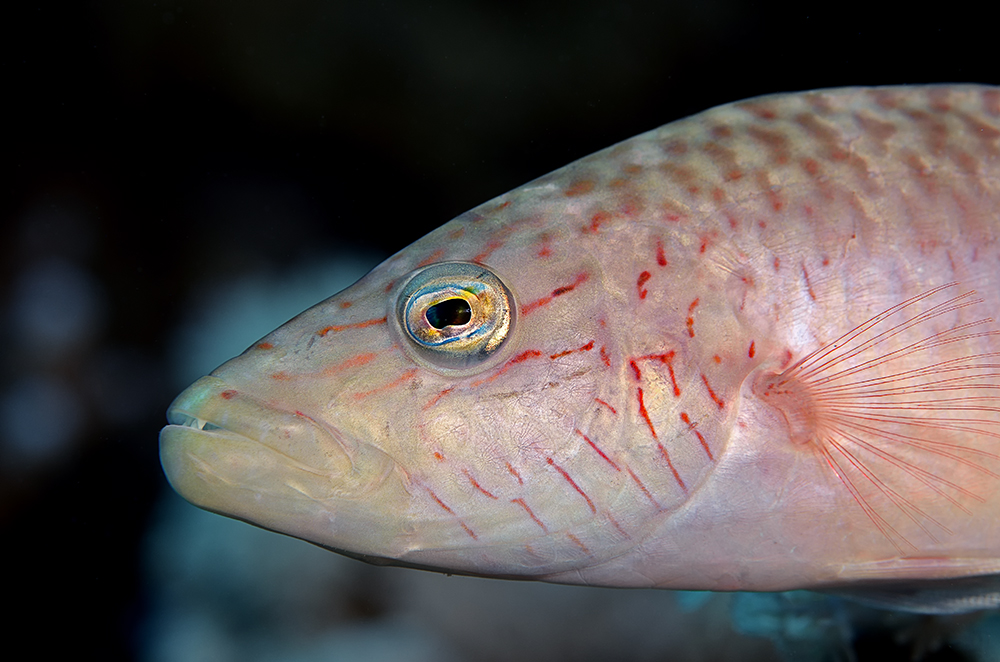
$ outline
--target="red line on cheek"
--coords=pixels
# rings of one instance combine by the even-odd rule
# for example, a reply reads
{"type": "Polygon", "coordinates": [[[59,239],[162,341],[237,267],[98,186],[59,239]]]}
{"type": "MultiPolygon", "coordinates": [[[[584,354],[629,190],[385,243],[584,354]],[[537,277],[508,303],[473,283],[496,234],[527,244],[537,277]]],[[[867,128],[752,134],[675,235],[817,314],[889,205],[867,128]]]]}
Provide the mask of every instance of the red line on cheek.
{"type": "Polygon", "coordinates": [[[755,342],[751,341],[749,348],[748,354],[750,359],[754,358],[755,354],[755,342]]]}
{"type": "Polygon", "coordinates": [[[695,434],[708,457],[710,461],[714,461],[714,458],[703,435],[696,429],[696,424],[692,423],[687,413],[681,412],[680,417],[683,422],[688,425],[690,430],[695,434]]]}
{"type": "Polygon", "coordinates": [[[529,303],[521,307],[521,313],[525,315],[529,314],[540,307],[548,304],[555,298],[572,291],[578,286],[587,280],[589,276],[586,272],[578,275],[573,283],[553,290],[551,294],[529,303]]]}
{"type": "Polygon", "coordinates": [[[220,393],[220,397],[226,400],[232,399],[233,397],[237,395],[237,391],[229,389],[231,390],[225,390],[220,393]]]}
{"type": "Polygon", "coordinates": [[[540,351],[534,350],[526,350],[508,361],[507,365],[513,365],[524,361],[530,358],[540,357],[542,355],[540,351]]]}
{"type": "Polygon", "coordinates": [[[667,451],[662,443],[658,443],[657,446],[671,471],[676,481],[684,492],[687,493],[687,488],[673,464],[667,451]]]}
{"type": "Polygon", "coordinates": [[[591,447],[595,451],[608,463],[616,470],[620,472],[619,466],[612,460],[588,437],[578,429],[575,429],[574,432],[585,440],[591,447]]]}
{"type": "Polygon", "coordinates": [[[593,513],[596,513],[596,509],[593,503],[589,497],[577,484],[563,468],[556,464],[552,458],[547,458],[547,463],[559,472],[562,476],[586,501],[589,507],[593,513]]]}
{"type": "Polygon", "coordinates": [[[602,360],[607,367],[610,367],[611,363],[610,364],[610,359],[604,346],[600,347],[600,355],[602,360]]]}
{"type": "Polygon", "coordinates": [[[630,360],[630,365],[634,373],[636,380],[641,380],[641,372],[635,360],[630,360]]]}
{"type": "MultiPolygon", "coordinates": [[[[455,515],[454,511],[449,507],[431,490],[427,488],[428,492],[434,501],[444,510],[451,515],[455,515]]],[[[463,521],[459,520],[459,524],[468,535],[475,540],[479,540],[477,536],[463,521]]]]}
{"type": "Polygon", "coordinates": [[[647,488],[641,480],[631,469],[632,468],[626,466],[626,470],[645,496],[657,509],[661,509],[658,503],[653,497],[647,488]]]}
{"type": "Polygon", "coordinates": [[[534,522],[544,531],[548,534],[548,530],[544,523],[534,514],[530,507],[529,507],[522,498],[511,499],[511,502],[517,504],[522,507],[534,522]]]}
{"type": "Polygon", "coordinates": [[[321,337],[331,332],[337,332],[352,329],[359,329],[386,323],[387,321],[387,317],[377,318],[355,323],[343,325],[333,325],[325,327],[316,333],[321,337]]]}
{"type": "Polygon", "coordinates": [[[524,481],[519,473],[510,463],[506,463],[506,467],[510,474],[514,476],[518,481],[518,483],[523,485],[524,481]]]}
{"type": "Polygon", "coordinates": [[[431,399],[428,403],[424,405],[423,410],[425,411],[430,408],[434,406],[440,399],[448,394],[454,390],[454,386],[441,391],[431,399]]]}
{"type": "Polygon", "coordinates": [[[354,394],[353,397],[356,399],[362,399],[369,396],[392,389],[405,383],[411,379],[418,371],[415,367],[407,370],[399,377],[395,380],[389,383],[371,390],[354,394]]]}
{"type": "Polygon", "coordinates": [[[571,533],[566,533],[567,537],[575,544],[581,548],[585,553],[590,553],[589,549],[574,535],[571,533]]]}
{"type": "Polygon", "coordinates": [[[350,368],[358,367],[367,363],[373,360],[378,356],[374,353],[364,353],[356,356],[334,365],[328,367],[322,371],[321,375],[325,376],[329,376],[350,368]]]}
{"type": "Polygon", "coordinates": [[[621,535],[627,539],[631,539],[631,537],[619,524],[609,513],[604,513],[608,519],[621,535]]]}
{"type": "Polygon", "coordinates": [[[428,492],[434,501],[443,509],[450,514],[455,515],[454,511],[443,502],[432,490],[428,489],[428,492]]]}
{"type": "Polygon", "coordinates": [[[638,391],[638,398],[640,414],[645,421],[651,432],[653,438],[658,440],[658,437],[649,416],[644,404],[643,391],[641,387],[637,389],[638,391]]]}
{"type": "Polygon", "coordinates": [[[595,398],[595,401],[600,404],[609,409],[613,414],[617,415],[617,410],[607,402],[599,398],[595,398]]]}
{"type": "Polygon", "coordinates": [[[703,435],[697,430],[693,430],[701,445],[706,453],[709,460],[714,462],[714,458],[708,445],[703,435]]]}
{"type": "Polygon", "coordinates": [[[710,396],[720,409],[724,408],[724,403],[722,399],[718,397],[714,391],[711,387],[706,377],[702,372],[701,377],[707,389],[710,396]]]}
{"type": "Polygon", "coordinates": [[[473,487],[481,493],[490,498],[496,500],[498,497],[493,494],[485,489],[466,471],[466,475],[473,487]]]}
{"type": "Polygon", "coordinates": [[[477,381],[472,383],[471,386],[478,386],[482,384],[487,383],[497,378],[503,374],[513,366],[532,358],[537,358],[543,356],[541,352],[537,350],[527,350],[512,358],[496,372],[477,381]]]}

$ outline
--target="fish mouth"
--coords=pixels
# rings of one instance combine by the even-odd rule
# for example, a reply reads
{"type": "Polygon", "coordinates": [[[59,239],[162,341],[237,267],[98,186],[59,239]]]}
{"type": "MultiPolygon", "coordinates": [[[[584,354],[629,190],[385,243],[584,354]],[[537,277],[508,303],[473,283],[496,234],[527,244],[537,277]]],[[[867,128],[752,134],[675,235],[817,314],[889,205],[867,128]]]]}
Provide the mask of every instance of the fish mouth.
{"type": "Polygon", "coordinates": [[[219,377],[205,376],[190,386],[176,398],[167,411],[168,425],[162,429],[159,440],[160,460],[171,486],[188,501],[199,507],[321,544],[365,554],[376,549],[384,553],[393,532],[377,526],[374,503],[382,510],[387,503],[406,510],[410,497],[394,460],[373,446],[358,442],[300,412],[289,412],[267,404],[236,389],[219,377]]]}
{"type": "MultiPolygon", "coordinates": [[[[246,469],[212,461],[221,452],[232,452],[242,448],[256,459],[270,455],[299,470],[331,477],[348,474],[353,466],[342,436],[300,412],[288,412],[264,404],[254,398],[235,389],[218,377],[206,376],[191,385],[174,400],[167,412],[168,424],[161,433],[161,454],[180,443],[188,454],[195,453],[209,464],[216,473],[246,469]]],[[[228,455],[227,460],[230,465],[234,458],[228,455]]]]}

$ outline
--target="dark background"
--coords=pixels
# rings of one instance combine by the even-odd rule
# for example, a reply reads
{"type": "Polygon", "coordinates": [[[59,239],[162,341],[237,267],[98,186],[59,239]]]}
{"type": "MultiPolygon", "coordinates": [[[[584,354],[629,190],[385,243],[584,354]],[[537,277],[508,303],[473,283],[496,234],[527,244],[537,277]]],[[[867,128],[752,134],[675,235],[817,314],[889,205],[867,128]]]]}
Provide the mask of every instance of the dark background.
{"type": "Polygon", "coordinates": [[[106,660],[132,659],[150,603],[138,552],[154,501],[164,488],[155,437],[178,385],[171,380],[171,343],[190,297],[206,284],[242,274],[279,273],[330,249],[388,255],[466,209],[602,147],[711,106],[759,94],[838,86],[943,82],[999,83],[996,17],[982,14],[985,3],[942,3],[929,12],[912,3],[890,11],[870,3],[662,2],[329,2],[212,2],[121,0],[114,2],[18,2],[4,8],[0,25],[4,128],[0,193],[0,406],[0,521],[4,566],[4,601],[17,615],[4,618],[9,642],[27,639],[36,657],[94,652],[106,660]],[[41,451],[16,442],[49,425],[57,432],[41,451]]]}

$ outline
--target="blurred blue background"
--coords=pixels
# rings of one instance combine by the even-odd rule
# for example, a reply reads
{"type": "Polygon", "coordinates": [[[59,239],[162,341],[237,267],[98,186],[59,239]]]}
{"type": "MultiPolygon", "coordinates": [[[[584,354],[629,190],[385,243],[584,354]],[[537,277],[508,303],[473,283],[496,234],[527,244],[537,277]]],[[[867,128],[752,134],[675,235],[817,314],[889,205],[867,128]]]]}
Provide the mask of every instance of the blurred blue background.
{"type": "Polygon", "coordinates": [[[627,2],[444,2],[82,1],[19,3],[5,9],[0,30],[6,115],[0,194],[0,519],[9,641],[28,641],[38,659],[85,654],[105,660],[771,660],[895,660],[997,660],[996,616],[932,619],[866,610],[812,595],[734,596],[598,590],[458,578],[372,567],[193,509],[169,491],[158,465],[156,438],[167,404],[180,389],[299,311],[345,287],[381,260],[462,211],[599,148],[716,104],[765,93],[847,85],[998,81],[995,24],[959,1],[928,10],[882,11],[871,3],[627,2]]]}

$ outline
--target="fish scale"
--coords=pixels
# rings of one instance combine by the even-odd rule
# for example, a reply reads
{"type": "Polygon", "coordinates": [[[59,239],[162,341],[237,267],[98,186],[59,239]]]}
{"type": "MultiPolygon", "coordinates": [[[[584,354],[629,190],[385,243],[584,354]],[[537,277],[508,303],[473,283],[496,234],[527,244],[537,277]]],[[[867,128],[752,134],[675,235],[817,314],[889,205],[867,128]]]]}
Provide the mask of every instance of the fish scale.
{"type": "MultiPolygon", "coordinates": [[[[355,285],[299,316],[185,391],[172,405],[161,439],[161,461],[174,488],[198,505],[369,560],[466,573],[586,584],[724,590],[849,589],[871,582],[905,582],[908,593],[952,577],[982,576],[983,584],[962,584],[961,597],[992,591],[991,576],[1000,573],[1000,448],[999,353],[1000,265],[1000,89],[963,85],[845,89],[770,96],[719,107],[648,132],[564,167],[460,216],[387,260],[355,285]],[[405,315],[422,296],[441,313],[405,315]]],[[[936,583],[933,604],[909,604],[910,608],[940,609],[942,591],[936,583]]]]}

